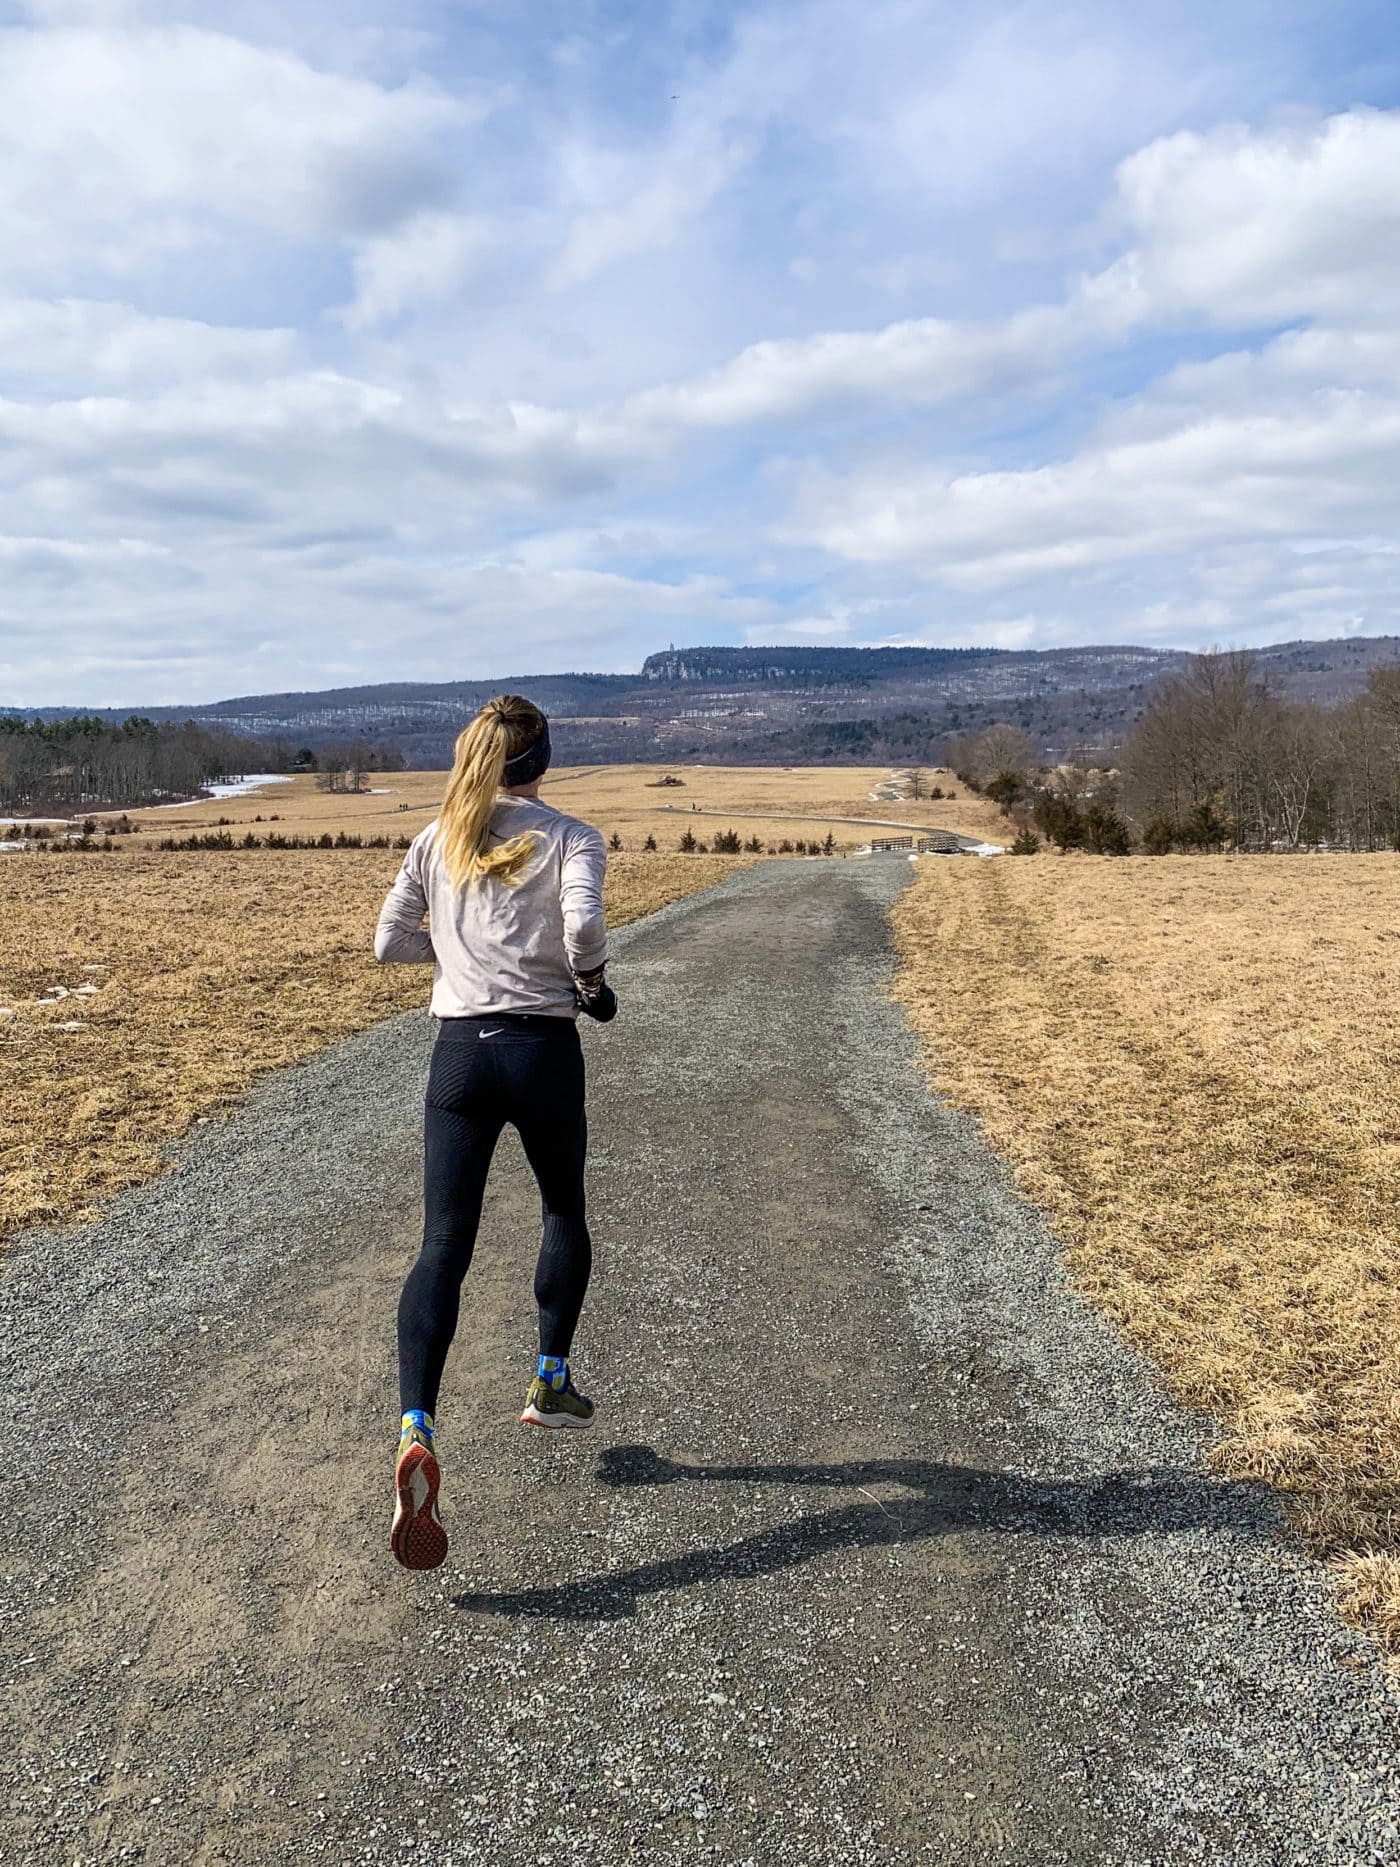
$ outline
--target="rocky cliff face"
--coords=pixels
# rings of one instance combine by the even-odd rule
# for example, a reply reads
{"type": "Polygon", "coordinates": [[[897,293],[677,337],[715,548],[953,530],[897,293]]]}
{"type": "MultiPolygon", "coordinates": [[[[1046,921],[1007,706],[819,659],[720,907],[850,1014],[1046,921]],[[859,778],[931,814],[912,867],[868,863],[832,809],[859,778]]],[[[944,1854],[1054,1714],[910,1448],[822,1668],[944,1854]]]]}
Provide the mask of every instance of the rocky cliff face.
{"type": "Polygon", "coordinates": [[[1008,651],[976,648],[850,648],[795,646],[791,649],[768,647],[745,648],[716,646],[673,649],[647,656],[642,669],[644,680],[658,684],[797,681],[806,686],[863,683],[902,675],[931,674],[955,667],[961,668],[1002,659],[1008,651]]]}

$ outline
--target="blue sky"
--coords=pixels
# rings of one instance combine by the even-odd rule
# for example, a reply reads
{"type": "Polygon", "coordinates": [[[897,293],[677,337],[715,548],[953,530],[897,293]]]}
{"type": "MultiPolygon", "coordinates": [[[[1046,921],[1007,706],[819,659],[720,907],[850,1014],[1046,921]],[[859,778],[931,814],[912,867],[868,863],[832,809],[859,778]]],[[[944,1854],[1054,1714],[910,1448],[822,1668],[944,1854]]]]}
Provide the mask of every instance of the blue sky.
{"type": "Polygon", "coordinates": [[[37,0],[0,13],[0,704],[175,702],[366,680],[629,668],[667,642],[984,643],[1017,647],[1097,640],[1192,645],[1395,632],[1400,521],[1400,25],[1393,4],[942,4],[937,0],[789,0],[784,5],[231,1],[216,10],[140,0],[37,0]]]}

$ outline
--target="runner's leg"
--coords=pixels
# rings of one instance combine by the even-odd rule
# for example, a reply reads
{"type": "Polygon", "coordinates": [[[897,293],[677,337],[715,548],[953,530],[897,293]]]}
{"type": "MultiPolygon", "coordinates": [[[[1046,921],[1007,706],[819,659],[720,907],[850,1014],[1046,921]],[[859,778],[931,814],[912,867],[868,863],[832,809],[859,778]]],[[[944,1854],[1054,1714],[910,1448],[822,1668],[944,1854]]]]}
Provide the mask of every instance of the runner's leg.
{"type": "Polygon", "coordinates": [[[424,1231],[421,1251],[403,1286],[398,1312],[398,1333],[401,1409],[435,1413],[443,1366],[457,1326],[461,1285],[473,1255],[487,1174],[505,1117],[492,1051],[470,1026],[460,1033],[440,1034],[434,1049],[425,1108],[424,1153],[424,1231]]]}
{"type": "Polygon", "coordinates": [[[535,1060],[527,1078],[516,1082],[512,1115],[541,1194],[542,1236],[534,1287],[539,1311],[540,1353],[567,1358],[588,1285],[592,1262],[592,1247],[585,1214],[584,1172],[587,1141],[583,1054],[576,1029],[570,1021],[534,1049],[535,1060]]]}

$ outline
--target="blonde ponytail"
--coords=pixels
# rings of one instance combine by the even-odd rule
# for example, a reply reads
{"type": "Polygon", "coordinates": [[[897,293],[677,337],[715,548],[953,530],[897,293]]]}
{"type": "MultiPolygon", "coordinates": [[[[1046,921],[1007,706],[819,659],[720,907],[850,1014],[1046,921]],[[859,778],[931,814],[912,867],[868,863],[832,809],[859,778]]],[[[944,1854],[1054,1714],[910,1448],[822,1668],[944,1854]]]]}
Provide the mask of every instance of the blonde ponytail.
{"type": "Polygon", "coordinates": [[[527,832],[491,846],[490,822],[507,761],[528,748],[544,729],[544,717],[532,703],[517,695],[500,695],[488,702],[460,734],[455,744],[454,763],[439,816],[435,842],[454,888],[488,877],[509,883],[517,879],[536,844],[535,832],[527,832]]]}

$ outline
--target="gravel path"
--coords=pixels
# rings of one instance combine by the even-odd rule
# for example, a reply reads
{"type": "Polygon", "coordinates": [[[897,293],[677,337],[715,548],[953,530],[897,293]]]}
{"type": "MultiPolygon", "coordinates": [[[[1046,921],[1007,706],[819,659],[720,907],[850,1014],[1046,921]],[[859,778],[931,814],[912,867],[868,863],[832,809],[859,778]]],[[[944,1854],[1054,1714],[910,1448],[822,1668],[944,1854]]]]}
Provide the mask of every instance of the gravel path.
{"type": "Polygon", "coordinates": [[[531,1359],[534,1194],[513,1139],[501,1150],[443,1401],[449,1563],[433,1576],[405,1577],[387,1559],[393,1300],[415,1243],[418,1112],[432,1027],[423,1013],[397,1019],[263,1083],[236,1114],[180,1150],[177,1170],[83,1230],[21,1238],[0,1273],[7,1489],[0,1853],[9,1864],[372,1862],[535,1864],[1123,1863],[1400,1863],[1394,1808],[1397,1693],[1335,1619],[1325,1583],[1281,1541],[1267,1497],[1201,1475],[1202,1434],[1062,1283],[1052,1245],[967,1122],[930,1097],[888,979],[887,906],[910,872],[897,863],[765,864],[622,933],[614,970],[625,1010],[610,1029],[589,1029],[597,1276],[579,1346],[580,1378],[602,1403],[598,1430],[560,1442],[514,1424],[531,1359]]]}

